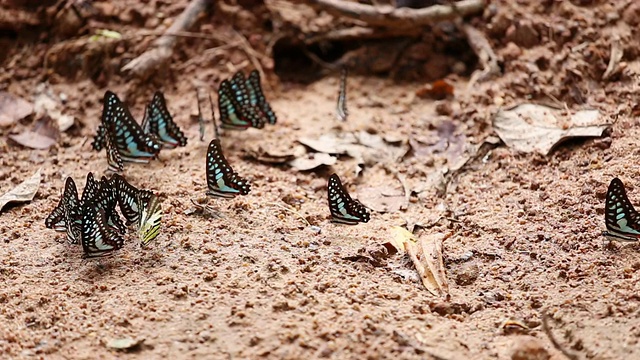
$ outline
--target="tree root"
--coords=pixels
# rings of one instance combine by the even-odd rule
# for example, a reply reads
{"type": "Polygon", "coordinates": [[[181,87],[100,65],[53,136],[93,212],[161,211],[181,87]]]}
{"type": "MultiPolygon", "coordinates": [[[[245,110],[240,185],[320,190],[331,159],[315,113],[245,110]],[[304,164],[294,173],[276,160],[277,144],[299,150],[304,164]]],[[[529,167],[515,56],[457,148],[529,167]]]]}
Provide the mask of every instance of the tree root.
{"type": "Polygon", "coordinates": [[[153,45],[153,48],[148,50],[141,55],[134,59],[122,68],[122,71],[141,78],[147,78],[158,68],[163,64],[168,62],[173,53],[173,50],[177,42],[178,36],[176,34],[188,29],[194,25],[198,17],[208,6],[211,0],[193,0],[176,19],[175,21],[160,38],[156,39],[153,45]]]}
{"type": "Polygon", "coordinates": [[[359,20],[370,26],[376,26],[392,28],[396,29],[401,28],[410,28],[418,26],[423,26],[446,20],[450,20],[460,16],[464,16],[479,12],[484,9],[486,0],[465,0],[448,5],[436,5],[425,8],[418,9],[404,8],[397,8],[390,6],[373,6],[340,0],[294,0],[297,2],[305,3],[318,9],[326,11],[334,16],[359,20]]]}

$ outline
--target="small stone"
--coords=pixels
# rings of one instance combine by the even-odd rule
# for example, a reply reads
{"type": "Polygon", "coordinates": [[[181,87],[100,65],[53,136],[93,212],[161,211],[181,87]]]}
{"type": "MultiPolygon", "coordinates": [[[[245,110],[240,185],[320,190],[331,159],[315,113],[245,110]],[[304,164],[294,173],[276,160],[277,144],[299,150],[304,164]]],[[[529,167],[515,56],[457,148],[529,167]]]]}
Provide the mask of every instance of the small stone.
{"type": "Polygon", "coordinates": [[[512,349],[511,360],[547,360],[551,357],[549,353],[545,348],[543,344],[537,339],[531,336],[523,336],[515,338],[512,349]]]}
{"type": "Polygon", "coordinates": [[[456,274],[455,281],[457,285],[464,286],[469,285],[473,283],[477,280],[479,273],[479,267],[475,264],[464,264],[456,274]]]}

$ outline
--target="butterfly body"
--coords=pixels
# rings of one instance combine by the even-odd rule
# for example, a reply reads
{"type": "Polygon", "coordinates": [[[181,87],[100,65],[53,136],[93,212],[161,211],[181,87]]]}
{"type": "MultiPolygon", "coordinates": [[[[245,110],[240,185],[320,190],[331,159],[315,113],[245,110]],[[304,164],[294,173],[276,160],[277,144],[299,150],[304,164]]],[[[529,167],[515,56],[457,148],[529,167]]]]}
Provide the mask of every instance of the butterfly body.
{"type": "Polygon", "coordinates": [[[626,191],[621,180],[615,177],[611,182],[608,189],[605,206],[605,221],[607,230],[603,233],[608,239],[623,242],[635,242],[640,240],[640,214],[636,211],[626,195],[626,191]]]}
{"type": "Polygon", "coordinates": [[[370,215],[367,209],[359,201],[352,199],[342,184],[340,179],[336,173],[330,176],[328,184],[328,199],[332,222],[349,225],[355,225],[361,222],[367,223],[370,219],[370,215]]]}
{"type": "Polygon", "coordinates": [[[208,190],[206,194],[214,197],[233,198],[238,195],[247,195],[250,191],[250,185],[247,180],[241,177],[235,172],[232,169],[222,152],[222,148],[219,140],[215,139],[210,142],[207,153],[206,164],[206,173],[208,190]]]}

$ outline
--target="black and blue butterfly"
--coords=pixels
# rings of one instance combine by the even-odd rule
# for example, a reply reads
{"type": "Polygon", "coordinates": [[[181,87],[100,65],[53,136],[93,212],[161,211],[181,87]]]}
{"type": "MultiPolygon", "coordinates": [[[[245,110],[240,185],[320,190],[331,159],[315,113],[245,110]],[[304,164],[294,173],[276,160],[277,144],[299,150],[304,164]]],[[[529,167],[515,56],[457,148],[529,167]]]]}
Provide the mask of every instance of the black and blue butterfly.
{"type": "Polygon", "coordinates": [[[99,151],[106,147],[108,156],[109,170],[119,171],[123,170],[122,160],[131,162],[146,163],[157,156],[162,146],[154,135],[145,133],[142,128],[135,120],[124,103],[111,91],[107,91],[104,96],[103,101],[103,110],[101,120],[101,124],[98,128],[97,133],[92,144],[94,150],[99,151]]]}
{"type": "Polygon", "coordinates": [[[331,221],[337,223],[351,225],[355,225],[361,222],[367,223],[370,219],[370,214],[366,207],[357,200],[352,199],[343,185],[337,174],[332,174],[329,179],[328,184],[328,201],[331,214],[331,221]]]}
{"type": "Polygon", "coordinates": [[[210,142],[207,153],[206,160],[206,176],[208,190],[206,194],[214,197],[233,198],[238,195],[245,195],[249,193],[251,189],[250,183],[245,179],[241,177],[232,169],[222,152],[222,148],[219,139],[215,139],[210,142]]]}
{"type": "Polygon", "coordinates": [[[162,143],[164,147],[170,149],[187,145],[187,138],[175,122],[168,110],[164,96],[159,90],[154,95],[152,101],[147,105],[141,127],[145,133],[155,135],[158,140],[162,143]]]}
{"type": "Polygon", "coordinates": [[[90,201],[83,204],[81,208],[81,231],[82,245],[84,253],[83,258],[90,258],[101,257],[110,255],[115,251],[122,248],[124,244],[124,240],[115,228],[109,225],[105,211],[95,201],[90,201]]]}
{"type": "Polygon", "coordinates": [[[258,71],[253,71],[247,80],[240,70],[229,80],[223,80],[219,86],[218,95],[218,101],[222,128],[236,130],[244,130],[250,127],[259,128],[263,128],[266,123],[275,124],[277,120],[275,115],[265,98],[260,85],[260,77],[258,71]]]}
{"type": "Polygon", "coordinates": [[[626,191],[622,182],[619,178],[614,178],[610,183],[606,197],[605,210],[605,222],[607,230],[602,234],[609,239],[622,242],[636,242],[640,240],[640,214],[634,208],[627,196],[626,191]]]}

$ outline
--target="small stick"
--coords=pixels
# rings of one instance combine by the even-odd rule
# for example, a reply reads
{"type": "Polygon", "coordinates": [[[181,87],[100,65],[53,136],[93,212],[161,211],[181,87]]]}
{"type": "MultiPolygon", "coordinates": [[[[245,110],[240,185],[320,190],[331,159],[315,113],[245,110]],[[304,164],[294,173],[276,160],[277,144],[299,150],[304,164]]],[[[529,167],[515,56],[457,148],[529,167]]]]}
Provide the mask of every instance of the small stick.
{"type": "Polygon", "coordinates": [[[219,130],[215,116],[214,105],[213,101],[212,100],[210,92],[209,94],[209,98],[212,116],[212,120],[214,127],[214,131],[215,137],[216,139],[220,139],[219,130]]]}
{"type": "Polygon", "coordinates": [[[201,99],[199,89],[200,88],[196,87],[196,96],[198,108],[198,119],[199,127],[200,141],[202,142],[204,141],[205,133],[205,124],[201,108],[201,99]]]}
{"type": "Polygon", "coordinates": [[[311,226],[311,225],[308,220],[301,215],[301,214],[294,210],[288,208],[280,204],[273,202],[267,204],[269,205],[273,205],[280,208],[284,210],[292,213],[299,217],[302,220],[308,225],[306,226],[311,226]]]}
{"type": "Polygon", "coordinates": [[[339,96],[338,97],[336,113],[338,120],[346,121],[349,114],[347,107],[346,100],[347,102],[346,95],[346,83],[348,72],[347,66],[342,68],[340,78],[339,96]]]}

